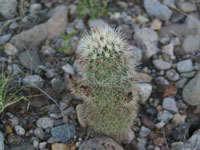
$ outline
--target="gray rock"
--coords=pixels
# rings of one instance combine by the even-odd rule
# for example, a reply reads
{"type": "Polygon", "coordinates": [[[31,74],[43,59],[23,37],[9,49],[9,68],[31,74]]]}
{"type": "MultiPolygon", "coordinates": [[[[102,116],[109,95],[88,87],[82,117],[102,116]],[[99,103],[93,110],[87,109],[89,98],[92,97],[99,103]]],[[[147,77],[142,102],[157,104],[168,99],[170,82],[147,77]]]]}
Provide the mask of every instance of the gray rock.
{"type": "Polygon", "coordinates": [[[79,30],[82,31],[85,29],[85,25],[82,19],[76,19],[74,22],[74,27],[79,30]]]}
{"type": "Polygon", "coordinates": [[[121,136],[122,141],[120,141],[124,144],[128,144],[132,142],[135,137],[135,133],[130,129],[128,131],[123,133],[121,136]]]}
{"type": "Polygon", "coordinates": [[[175,85],[177,88],[183,88],[187,81],[187,78],[182,78],[176,82],[175,85]]]}
{"type": "Polygon", "coordinates": [[[0,150],[4,150],[4,136],[2,132],[0,130],[0,150]]]}
{"type": "Polygon", "coordinates": [[[24,135],[25,134],[25,130],[22,126],[18,125],[17,125],[13,128],[15,128],[15,132],[19,135],[24,135]]]}
{"type": "Polygon", "coordinates": [[[36,128],[34,131],[34,135],[40,139],[43,139],[45,135],[45,134],[42,128],[36,128]]]}
{"type": "Polygon", "coordinates": [[[150,96],[152,92],[152,85],[151,85],[147,83],[138,83],[137,86],[139,90],[139,92],[141,96],[141,103],[143,104],[147,101],[150,96]]]}
{"type": "Polygon", "coordinates": [[[113,140],[111,138],[105,137],[96,137],[91,139],[90,139],[86,141],[85,141],[80,145],[79,150],[95,150],[93,149],[98,150],[124,150],[123,147],[122,147],[113,140]]]}
{"type": "Polygon", "coordinates": [[[196,72],[197,71],[191,71],[193,72],[189,72],[181,73],[181,75],[182,77],[191,78],[195,76],[196,72]]]}
{"type": "Polygon", "coordinates": [[[54,76],[55,78],[56,73],[55,69],[48,69],[45,74],[45,76],[49,79],[53,78],[54,76]]]}
{"type": "Polygon", "coordinates": [[[155,59],[157,60],[153,60],[153,63],[156,68],[156,69],[161,70],[166,70],[171,68],[172,64],[168,62],[164,61],[161,59],[155,59]]]}
{"type": "Polygon", "coordinates": [[[72,139],[76,134],[76,130],[74,125],[72,124],[65,124],[67,125],[58,126],[54,128],[51,129],[51,133],[53,138],[57,138],[58,139],[62,142],[65,143],[71,141],[72,139]]]}
{"type": "Polygon", "coordinates": [[[134,39],[139,48],[141,48],[142,51],[143,49],[144,57],[148,59],[149,58],[155,54],[156,54],[158,50],[157,46],[158,40],[158,36],[156,32],[149,28],[144,28],[137,30],[135,34],[134,35],[134,39]]]}
{"type": "Polygon", "coordinates": [[[176,8],[175,1],[176,0],[164,0],[163,3],[165,5],[171,8],[176,8]]]}
{"type": "Polygon", "coordinates": [[[166,73],[166,77],[170,80],[173,81],[177,81],[180,77],[178,73],[177,74],[176,70],[172,69],[170,71],[169,69],[166,73]]]}
{"type": "Polygon", "coordinates": [[[169,81],[163,77],[161,76],[159,76],[155,78],[155,81],[157,85],[161,87],[165,87],[169,85],[170,85],[169,81]]]}
{"type": "Polygon", "coordinates": [[[133,52],[134,61],[135,60],[137,61],[135,62],[140,62],[142,59],[142,53],[141,49],[138,48],[134,46],[130,46],[129,49],[129,50],[133,52]]]}
{"type": "Polygon", "coordinates": [[[37,50],[31,50],[29,51],[25,51],[20,53],[19,56],[19,60],[22,65],[28,69],[33,70],[37,69],[37,68],[40,64],[40,58],[37,50]]]}
{"type": "Polygon", "coordinates": [[[105,22],[103,21],[105,20],[99,19],[90,19],[88,22],[88,24],[90,28],[94,28],[103,26],[107,26],[109,25],[105,22]]]}
{"type": "Polygon", "coordinates": [[[8,34],[1,36],[0,37],[0,45],[4,45],[5,43],[9,41],[12,36],[12,34],[8,33],[10,34],[8,34]]]}
{"type": "Polygon", "coordinates": [[[55,78],[51,80],[51,82],[53,90],[57,92],[57,93],[61,93],[66,87],[64,82],[58,78],[55,78]]]}
{"type": "Polygon", "coordinates": [[[45,129],[52,127],[53,127],[54,123],[54,120],[50,119],[52,118],[47,117],[43,117],[38,119],[36,124],[37,124],[38,127],[45,129]]]}
{"type": "Polygon", "coordinates": [[[67,65],[62,66],[63,71],[64,71],[69,74],[73,74],[71,75],[75,74],[73,67],[69,64],[65,64],[67,65]]]}
{"type": "Polygon", "coordinates": [[[37,87],[41,87],[39,88],[43,87],[44,83],[44,81],[40,76],[36,75],[28,75],[30,76],[26,76],[25,79],[24,77],[22,81],[24,85],[32,85],[37,87]]]}
{"type": "Polygon", "coordinates": [[[5,18],[10,19],[16,16],[17,12],[17,1],[15,0],[0,0],[0,14],[4,16],[5,18]]]}
{"type": "Polygon", "coordinates": [[[177,3],[178,8],[183,11],[189,13],[187,12],[192,12],[197,10],[197,9],[196,5],[188,1],[189,2],[179,1],[177,3]]]}
{"type": "Polygon", "coordinates": [[[191,59],[186,59],[188,60],[184,60],[182,61],[177,63],[177,69],[180,73],[185,72],[189,72],[193,70],[193,64],[191,59]]]}
{"type": "Polygon", "coordinates": [[[47,39],[52,39],[50,38],[56,37],[65,32],[65,30],[67,23],[68,10],[66,6],[62,5],[55,7],[50,13],[49,13],[51,17],[48,21],[42,24],[36,26],[26,31],[24,31],[19,34],[15,36],[11,39],[11,43],[16,46],[19,50],[24,50],[25,48],[36,47],[47,39]]]}
{"type": "Polygon", "coordinates": [[[62,99],[63,102],[67,104],[70,104],[73,98],[73,95],[71,93],[67,93],[62,99]]]}
{"type": "Polygon", "coordinates": [[[200,129],[196,130],[193,134],[191,138],[190,136],[190,139],[187,141],[191,144],[193,144],[199,147],[200,149],[200,129]]]}
{"type": "Polygon", "coordinates": [[[34,3],[32,4],[31,4],[30,8],[30,12],[33,13],[37,12],[42,9],[42,5],[39,3],[34,3]]]}
{"type": "Polygon", "coordinates": [[[160,19],[165,21],[167,20],[171,17],[172,13],[172,11],[166,6],[162,4],[157,0],[144,0],[144,6],[148,14],[159,18],[160,19]]]}
{"type": "Polygon", "coordinates": [[[164,99],[162,105],[163,108],[174,113],[177,113],[178,111],[178,109],[176,105],[175,99],[171,97],[168,97],[164,99]]]}
{"type": "Polygon", "coordinates": [[[151,130],[150,129],[145,127],[146,126],[142,126],[139,133],[139,137],[144,138],[148,136],[151,132],[151,130]]]}
{"type": "Polygon", "coordinates": [[[188,82],[190,83],[187,83],[183,90],[183,98],[184,100],[187,104],[195,106],[200,104],[200,98],[199,100],[200,94],[200,71],[193,79],[188,82]]]}
{"type": "Polygon", "coordinates": [[[172,15],[171,19],[170,19],[173,23],[177,23],[183,19],[184,19],[185,16],[182,14],[178,12],[174,12],[172,15]]]}
{"type": "Polygon", "coordinates": [[[7,55],[12,56],[16,55],[18,53],[18,49],[13,45],[9,43],[7,43],[6,45],[5,43],[4,50],[4,51],[7,55]]]}
{"type": "Polygon", "coordinates": [[[187,35],[184,40],[182,46],[185,53],[189,53],[198,51],[200,47],[200,35],[198,34],[196,35],[187,35]]]}
{"type": "Polygon", "coordinates": [[[137,138],[137,149],[140,150],[146,150],[146,146],[147,140],[146,138],[137,138]]]}
{"type": "Polygon", "coordinates": [[[80,125],[85,128],[86,126],[87,128],[87,123],[86,116],[84,112],[85,112],[85,104],[80,104],[76,107],[77,117],[80,125]]]}
{"type": "Polygon", "coordinates": [[[35,150],[35,149],[32,145],[25,143],[22,144],[22,145],[14,147],[7,149],[8,150],[35,150]]]}
{"type": "Polygon", "coordinates": [[[185,24],[190,28],[194,28],[198,29],[199,32],[200,30],[200,23],[199,14],[195,13],[192,13],[188,15],[185,21],[185,24]]]}
{"type": "Polygon", "coordinates": [[[161,111],[160,111],[157,116],[157,120],[160,120],[158,121],[165,123],[169,123],[167,122],[173,118],[173,116],[169,111],[165,110],[161,111]]]}
{"type": "Polygon", "coordinates": [[[16,22],[14,22],[10,24],[9,29],[14,30],[18,28],[19,26],[20,25],[16,22]]]}

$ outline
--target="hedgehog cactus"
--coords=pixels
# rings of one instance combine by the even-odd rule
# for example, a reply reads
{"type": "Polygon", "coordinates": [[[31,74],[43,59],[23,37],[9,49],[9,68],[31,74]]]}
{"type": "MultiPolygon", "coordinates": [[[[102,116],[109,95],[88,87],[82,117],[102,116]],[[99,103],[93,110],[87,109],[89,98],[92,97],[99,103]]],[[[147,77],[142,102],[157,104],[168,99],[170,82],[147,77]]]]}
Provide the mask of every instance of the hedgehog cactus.
{"type": "Polygon", "coordinates": [[[78,74],[70,80],[70,86],[73,93],[74,94],[83,98],[85,106],[85,114],[88,125],[90,127],[99,133],[110,136],[114,138],[119,141],[122,134],[130,129],[136,117],[137,111],[137,107],[138,95],[137,91],[135,87],[134,75],[136,74],[135,70],[135,62],[131,52],[128,49],[128,45],[125,39],[120,31],[115,30],[108,26],[104,26],[93,29],[88,33],[83,36],[79,43],[77,51],[77,58],[79,69],[78,74]]]}

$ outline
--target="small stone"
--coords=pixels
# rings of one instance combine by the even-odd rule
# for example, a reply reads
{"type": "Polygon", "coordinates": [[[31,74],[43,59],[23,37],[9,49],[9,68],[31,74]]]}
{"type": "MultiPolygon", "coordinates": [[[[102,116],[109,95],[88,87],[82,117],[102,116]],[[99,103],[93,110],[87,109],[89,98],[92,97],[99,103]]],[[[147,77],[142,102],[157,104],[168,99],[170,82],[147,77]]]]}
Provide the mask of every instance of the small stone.
{"type": "Polygon", "coordinates": [[[153,21],[150,28],[154,30],[160,30],[162,25],[162,22],[158,19],[157,19],[153,20],[153,21]]]}
{"type": "Polygon", "coordinates": [[[16,135],[8,135],[7,139],[9,144],[18,145],[19,145],[22,140],[22,138],[20,136],[16,135]]]}
{"type": "Polygon", "coordinates": [[[105,22],[103,21],[105,20],[99,19],[90,19],[88,22],[89,27],[91,28],[95,28],[105,26],[109,25],[105,22]]]}
{"type": "Polygon", "coordinates": [[[2,132],[0,130],[0,150],[4,150],[4,136],[2,132]]]}
{"type": "Polygon", "coordinates": [[[11,43],[7,43],[4,47],[4,50],[7,55],[13,56],[17,54],[18,53],[18,49],[13,45],[11,43]]]}
{"type": "Polygon", "coordinates": [[[147,60],[149,58],[158,52],[157,44],[158,42],[158,37],[157,33],[153,30],[149,28],[144,28],[137,30],[134,35],[134,39],[139,48],[141,48],[142,51],[143,49],[144,56],[147,60]]]}
{"type": "Polygon", "coordinates": [[[198,34],[196,35],[187,35],[184,39],[182,46],[185,53],[190,53],[198,51],[200,47],[200,35],[198,34]]]}
{"type": "Polygon", "coordinates": [[[65,143],[71,141],[72,139],[76,134],[76,130],[74,125],[72,124],[65,124],[67,125],[58,126],[51,129],[51,133],[53,138],[57,138],[58,139],[62,142],[65,143]]]}
{"type": "Polygon", "coordinates": [[[199,147],[200,145],[200,129],[196,130],[193,134],[191,138],[190,136],[190,139],[188,141],[189,143],[195,145],[199,147]]]}
{"type": "Polygon", "coordinates": [[[187,78],[182,78],[176,82],[175,85],[177,88],[183,88],[185,85],[187,81],[187,78]]]}
{"type": "Polygon", "coordinates": [[[155,82],[158,86],[163,88],[170,85],[169,81],[163,77],[161,76],[159,76],[155,78],[155,82]]]}
{"type": "Polygon", "coordinates": [[[55,77],[56,73],[54,69],[50,69],[46,71],[45,75],[48,79],[52,79],[51,78],[55,77]]]}
{"type": "Polygon", "coordinates": [[[63,71],[65,71],[67,73],[72,75],[75,74],[73,67],[69,64],[65,64],[67,65],[62,66],[63,71]]]}
{"type": "Polygon", "coordinates": [[[87,122],[86,117],[84,111],[85,113],[85,105],[83,104],[79,104],[79,106],[78,104],[76,108],[77,116],[78,120],[80,125],[85,128],[87,126],[87,122]]]}
{"type": "Polygon", "coordinates": [[[39,148],[40,150],[44,150],[47,144],[47,142],[41,142],[43,143],[39,143],[39,148]]]}
{"type": "Polygon", "coordinates": [[[42,128],[36,128],[34,131],[34,135],[40,139],[43,139],[45,135],[45,134],[42,128]]]}
{"type": "Polygon", "coordinates": [[[14,30],[18,28],[19,26],[20,25],[16,22],[14,22],[10,24],[9,29],[14,30]]]}
{"type": "Polygon", "coordinates": [[[26,76],[22,81],[24,85],[32,85],[37,87],[41,87],[39,88],[43,87],[44,83],[44,81],[40,76],[36,75],[28,75],[30,76],[26,76]]]}
{"type": "Polygon", "coordinates": [[[163,108],[174,113],[177,113],[178,111],[178,109],[176,105],[175,99],[171,97],[166,97],[163,101],[162,106],[163,108]]]}
{"type": "Polygon", "coordinates": [[[173,118],[173,116],[169,111],[165,110],[164,111],[160,111],[157,116],[157,120],[160,120],[158,121],[165,123],[169,123],[167,122],[173,118]]]}
{"type": "Polygon", "coordinates": [[[183,90],[183,98],[186,103],[190,105],[195,106],[200,104],[200,98],[199,100],[200,94],[200,71],[194,78],[189,81],[189,83],[187,83],[183,90]]]}
{"type": "Polygon", "coordinates": [[[33,146],[29,144],[25,143],[23,143],[23,144],[16,147],[9,148],[8,150],[35,150],[33,146]]]}
{"type": "Polygon", "coordinates": [[[181,115],[177,113],[178,114],[175,114],[172,120],[175,124],[180,125],[181,125],[185,123],[186,115],[181,115]]]}
{"type": "Polygon", "coordinates": [[[25,130],[22,126],[18,125],[16,125],[15,128],[15,132],[19,135],[24,135],[25,134],[25,130]]]}
{"type": "Polygon", "coordinates": [[[130,129],[126,132],[120,137],[122,140],[121,142],[124,144],[128,144],[132,142],[135,137],[135,133],[130,129]]]}
{"type": "Polygon", "coordinates": [[[5,18],[10,19],[16,16],[17,12],[17,6],[18,4],[16,0],[0,0],[0,14],[4,16],[5,18]]]}
{"type": "Polygon", "coordinates": [[[30,8],[30,12],[33,13],[37,12],[42,9],[42,5],[39,3],[33,3],[35,4],[31,4],[30,8]]]}
{"type": "Polygon", "coordinates": [[[155,59],[157,60],[153,60],[153,63],[156,68],[156,69],[161,70],[166,70],[171,68],[172,64],[168,62],[164,61],[161,59],[155,59]]]}
{"type": "Polygon", "coordinates": [[[141,97],[141,103],[143,104],[147,101],[150,96],[152,92],[152,85],[151,85],[147,83],[139,83],[138,85],[137,83],[137,88],[138,86],[139,90],[141,97]]]}
{"type": "Polygon", "coordinates": [[[28,69],[33,70],[37,69],[37,68],[40,64],[40,58],[37,50],[32,50],[28,51],[25,51],[19,54],[19,59],[21,64],[28,69]]]}
{"type": "Polygon", "coordinates": [[[52,127],[53,127],[54,122],[51,118],[47,117],[43,117],[38,119],[36,124],[37,124],[38,127],[45,129],[52,127]]]}
{"type": "Polygon", "coordinates": [[[97,137],[90,139],[86,141],[85,141],[80,145],[79,150],[94,150],[92,149],[99,150],[124,150],[122,147],[113,140],[111,138],[105,137],[97,137]]]}
{"type": "Polygon", "coordinates": [[[141,24],[145,24],[145,23],[149,22],[149,19],[141,15],[137,16],[136,19],[137,23],[141,24]]]}
{"type": "Polygon", "coordinates": [[[150,129],[145,127],[146,126],[142,126],[139,133],[139,137],[145,138],[146,137],[151,133],[151,130],[150,129]]]}
{"type": "Polygon", "coordinates": [[[153,140],[154,144],[154,145],[159,146],[163,145],[165,141],[165,139],[160,137],[157,138],[156,138],[153,140]]]}
{"type": "Polygon", "coordinates": [[[189,72],[193,70],[193,64],[191,59],[188,59],[177,63],[177,69],[180,73],[185,72],[189,72]]]}
{"type": "Polygon", "coordinates": [[[169,80],[174,81],[175,81],[179,80],[180,76],[179,75],[176,71],[177,70],[172,69],[170,71],[169,69],[166,73],[166,76],[169,80]]]}
{"type": "Polygon", "coordinates": [[[77,19],[74,21],[75,27],[75,28],[81,31],[83,31],[85,29],[85,25],[82,19],[77,19]]]}
{"type": "Polygon", "coordinates": [[[5,43],[9,41],[9,40],[12,36],[12,34],[5,34],[7,35],[0,36],[0,45],[4,45],[5,43]]]}
{"type": "Polygon", "coordinates": [[[138,62],[140,62],[142,59],[142,50],[136,47],[131,45],[130,47],[129,45],[129,50],[132,51],[134,59],[135,60],[138,62]]]}
{"type": "Polygon", "coordinates": [[[145,146],[146,148],[147,139],[145,138],[137,138],[137,149],[140,150],[146,150],[146,149],[145,146]]]}
{"type": "Polygon", "coordinates": [[[61,93],[65,88],[65,83],[58,78],[55,78],[51,80],[51,82],[53,90],[57,92],[57,93],[61,93]]]}
{"type": "Polygon", "coordinates": [[[51,147],[52,149],[53,150],[69,150],[69,148],[66,144],[58,143],[54,143],[54,145],[53,143],[51,147]]]}
{"type": "Polygon", "coordinates": [[[195,76],[196,72],[197,71],[191,71],[193,72],[189,72],[181,73],[181,76],[187,78],[191,78],[195,76]]]}
{"type": "Polygon", "coordinates": [[[172,11],[166,6],[162,4],[157,0],[153,0],[149,1],[150,0],[144,0],[144,6],[148,14],[159,18],[160,19],[166,21],[171,17],[172,13],[172,11]]]}
{"type": "Polygon", "coordinates": [[[176,58],[174,54],[174,45],[171,43],[163,47],[163,51],[164,57],[167,56],[165,57],[172,59],[170,60],[174,60],[176,58]]]}
{"type": "Polygon", "coordinates": [[[196,11],[197,9],[196,5],[188,1],[189,2],[179,1],[177,3],[179,9],[187,13],[190,12],[196,11]]]}
{"type": "Polygon", "coordinates": [[[120,7],[124,9],[128,7],[128,4],[127,3],[122,1],[118,1],[117,3],[120,7]]]}

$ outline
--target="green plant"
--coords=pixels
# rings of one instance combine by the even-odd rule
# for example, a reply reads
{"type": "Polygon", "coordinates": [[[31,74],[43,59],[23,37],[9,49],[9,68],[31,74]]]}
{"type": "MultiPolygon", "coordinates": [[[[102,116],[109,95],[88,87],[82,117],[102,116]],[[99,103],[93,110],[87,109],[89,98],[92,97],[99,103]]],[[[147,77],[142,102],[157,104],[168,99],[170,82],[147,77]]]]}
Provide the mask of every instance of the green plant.
{"type": "Polygon", "coordinates": [[[69,54],[71,49],[71,37],[76,33],[74,32],[71,33],[67,35],[61,35],[61,38],[65,41],[66,45],[65,47],[59,48],[60,51],[64,51],[65,53],[69,54]]]}
{"type": "Polygon", "coordinates": [[[80,3],[78,7],[77,8],[78,12],[79,10],[80,16],[80,17],[84,17],[84,16],[88,15],[93,19],[97,18],[98,17],[103,16],[105,13],[112,12],[111,10],[107,8],[108,4],[108,0],[102,0],[104,1],[98,0],[79,0],[79,4],[80,3]]]}
{"type": "Polygon", "coordinates": [[[80,41],[76,52],[77,54],[77,58],[79,71],[77,75],[70,78],[70,85],[72,93],[84,99],[85,109],[85,113],[87,124],[99,133],[101,133],[110,136],[119,141],[121,141],[121,135],[126,132],[130,129],[137,115],[137,111],[138,107],[137,102],[139,98],[138,93],[136,89],[136,81],[134,81],[134,78],[137,74],[134,69],[135,65],[135,60],[131,53],[128,49],[128,45],[121,32],[113,29],[108,26],[105,26],[94,29],[90,32],[85,34],[80,41]]]}
{"type": "Polygon", "coordinates": [[[17,94],[25,88],[26,87],[23,87],[15,91],[13,91],[14,89],[13,87],[9,87],[9,81],[12,79],[8,77],[6,78],[4,73],[1,73],[0,82],[0,112],[1,114],[4,110],[4,109],[13,104],[21,100],[26,100],[31,96],[23,96],[17,97],[17,94]]]}

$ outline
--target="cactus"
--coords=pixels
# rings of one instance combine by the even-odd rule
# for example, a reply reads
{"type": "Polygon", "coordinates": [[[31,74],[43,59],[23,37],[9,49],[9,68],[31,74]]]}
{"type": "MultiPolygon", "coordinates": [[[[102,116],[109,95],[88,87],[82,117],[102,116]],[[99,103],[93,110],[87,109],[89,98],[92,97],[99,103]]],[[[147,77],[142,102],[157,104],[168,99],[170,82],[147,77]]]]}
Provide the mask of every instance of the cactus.
{"type": "Polygon", "coordinates": [[[122,134],[130,129],[137,115],[137,109],[138,93],[135,84],[138,81],[134,81],[134,75],[136,75],[135,68],[135,62],[131,52],[128,49],[128,45],[123,35],[119,30],[115,30],[108,26],[104,26],[93,29],[89,32],[84,34],[82,38],[79,43],[77,51],[76,51],[79,70],[76,76],[70,79],[70,85],[72,93],[84,99],[85,109],[85,114],[88,125],[94,130],[99,133],[112,137],[118,141],[119,141],[122,134]]]}

